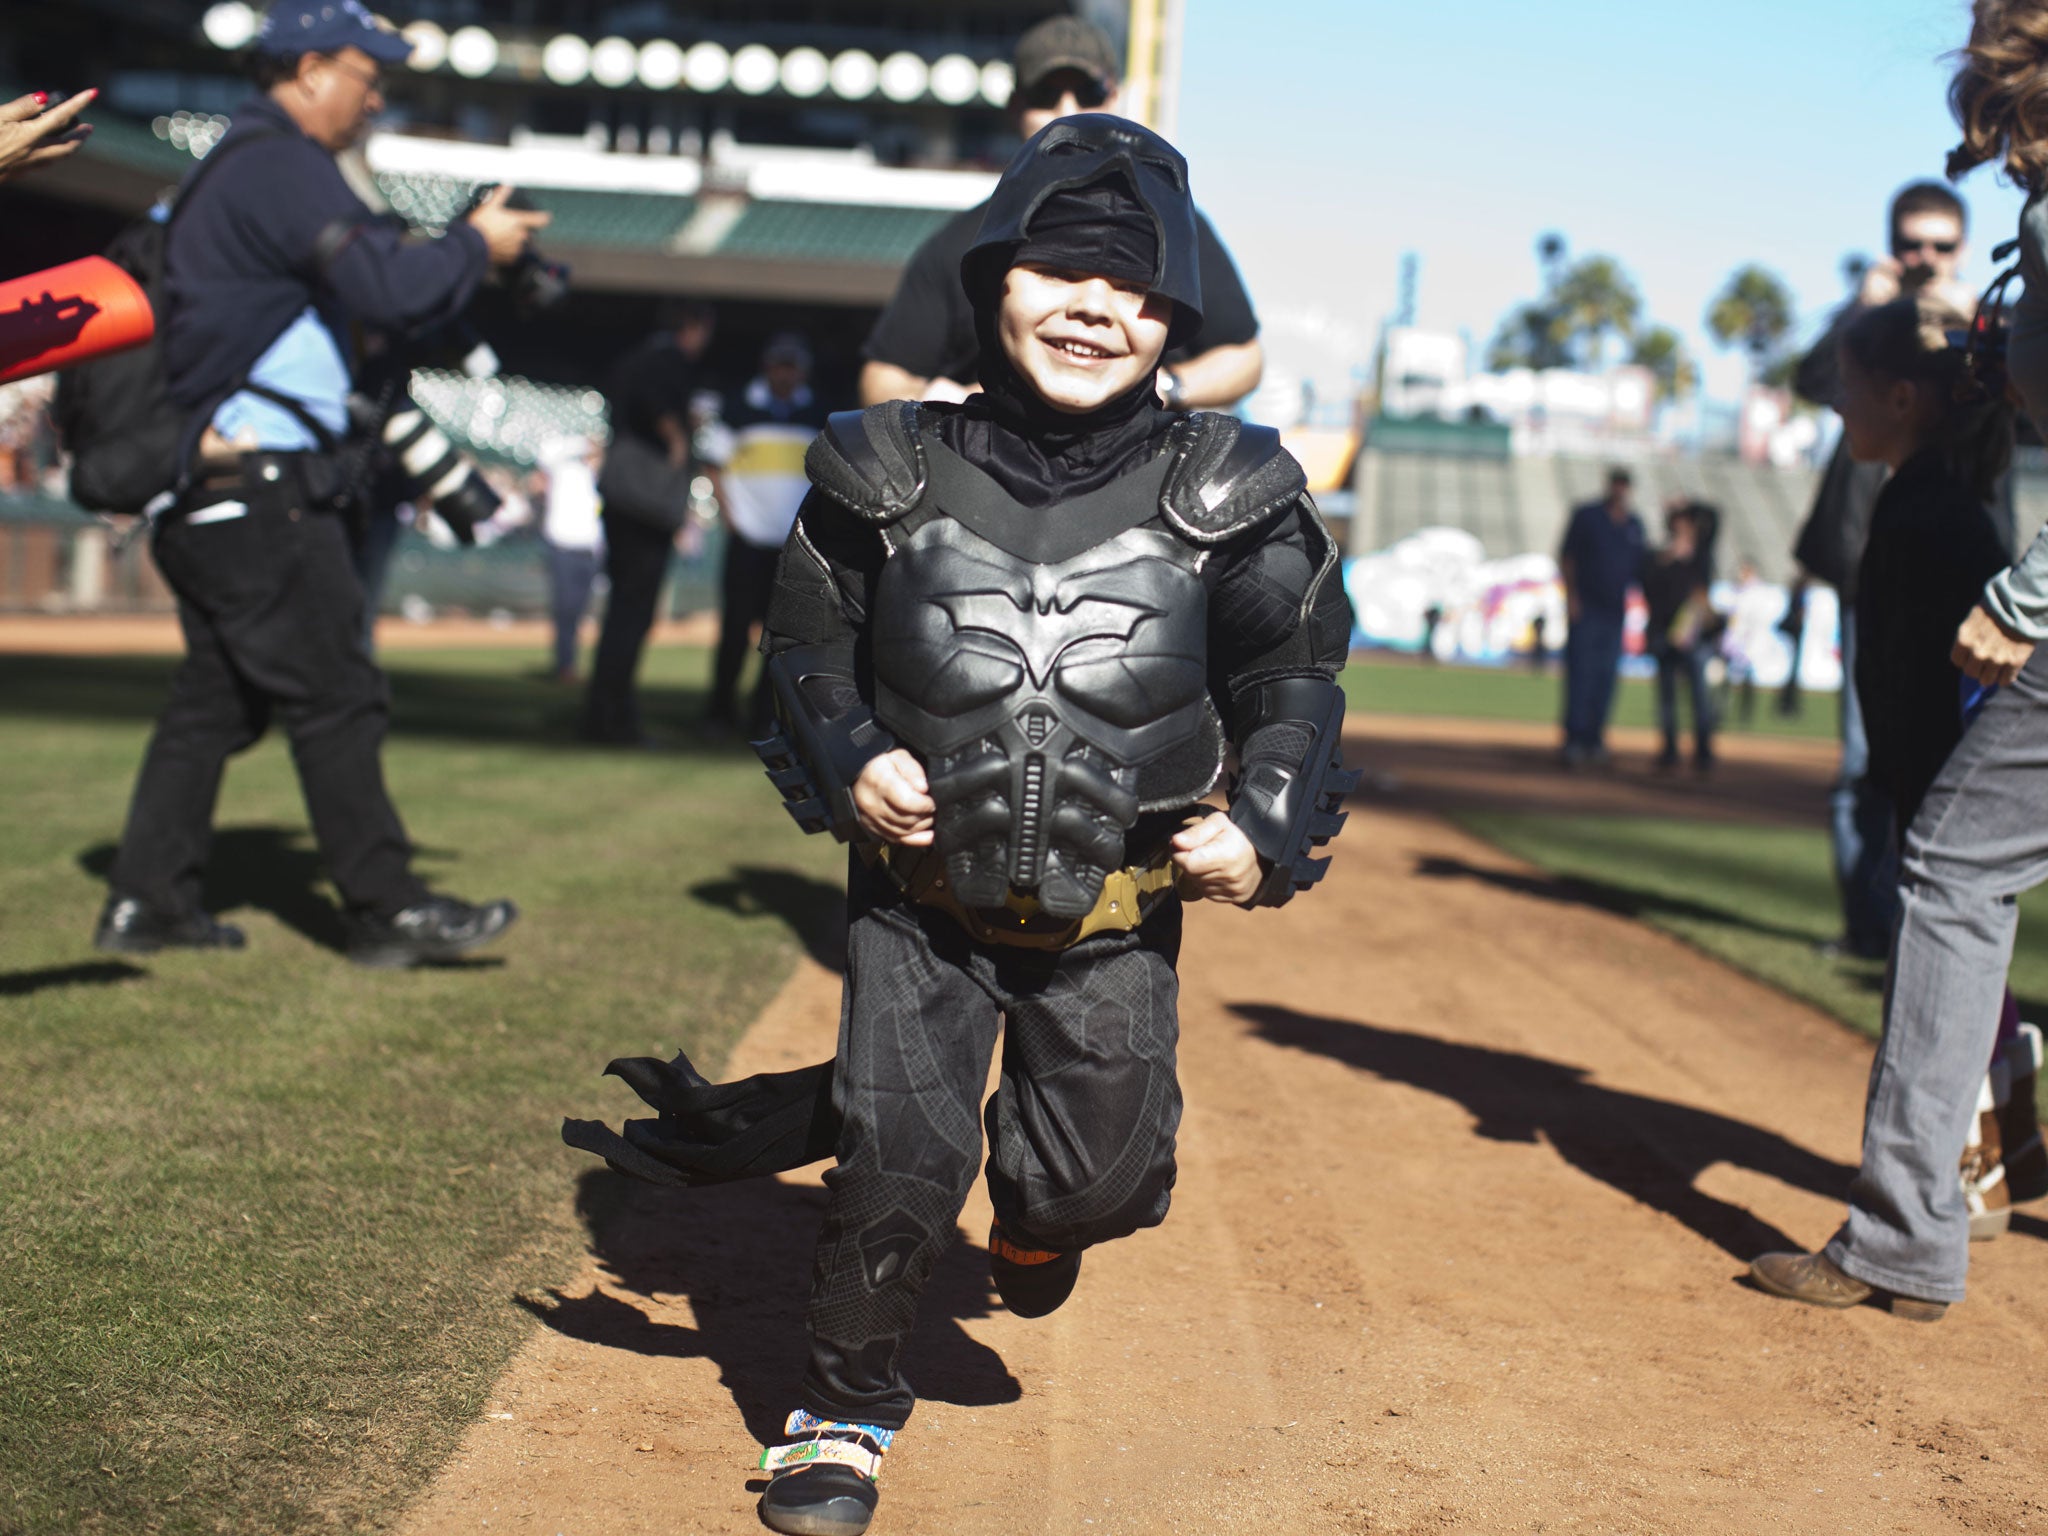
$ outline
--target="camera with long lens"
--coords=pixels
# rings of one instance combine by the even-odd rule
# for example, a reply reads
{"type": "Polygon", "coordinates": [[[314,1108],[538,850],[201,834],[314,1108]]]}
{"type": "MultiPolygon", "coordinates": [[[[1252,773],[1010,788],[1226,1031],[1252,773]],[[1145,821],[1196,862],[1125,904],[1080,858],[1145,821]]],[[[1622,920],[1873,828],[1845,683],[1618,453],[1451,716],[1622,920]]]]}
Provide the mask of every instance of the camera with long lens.
{"type": "Polygon", "coordinates": [[[503,501],[476,465],[408,395],[383,421],[380,436],[412,501],[439,517],[463,545],[474,544],[476,527],[497,513],[503,501]]]}
{"type": "MultiPolygon", "coordinates": [[[[475,544],[477,527],[489,520],[504,503],[475,463],[410,396],[406,381],[416,367],[453,367],[475,380],[494,378],[500,369],[496,354],[465,321],[457,320],[426,336],[397,341],[370,370],[379,382],[350,403],[359,434],[380,445],[405,497],[440,519],[462,545],[475,544]]],[[[570,292],[570,268],[548,260],[528,245],[513,262],[498,268],[499,279],[509,291],[517,314],[523,319],[560,303],[570,292]]],[[[471,212],[493,188],[480,187],[463,213],[471,212]]],[[[516,191],[506,205],[531,211],[532,205],[516,191]]]]}

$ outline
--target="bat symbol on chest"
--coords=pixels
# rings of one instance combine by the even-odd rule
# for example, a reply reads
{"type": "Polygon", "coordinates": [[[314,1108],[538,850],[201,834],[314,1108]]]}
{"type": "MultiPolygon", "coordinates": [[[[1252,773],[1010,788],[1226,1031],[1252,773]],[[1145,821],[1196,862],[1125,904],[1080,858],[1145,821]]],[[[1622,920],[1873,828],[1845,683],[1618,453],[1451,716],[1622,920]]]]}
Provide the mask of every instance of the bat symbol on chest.
{"type": "Polygon", "coordinates": [[[989,634],[1006,642],[1021,654],[1034,684],[1043,689],[1062,655],[1073,646],[1091,640],[1128,640],[1144,620],[1162,615],[1162,609],[1141,601],[1081,595],[1062,607],[1056,599],[1020,604],[1005,590],[934,593],[930,601],[947,613],[956,631],[989,634]]]}

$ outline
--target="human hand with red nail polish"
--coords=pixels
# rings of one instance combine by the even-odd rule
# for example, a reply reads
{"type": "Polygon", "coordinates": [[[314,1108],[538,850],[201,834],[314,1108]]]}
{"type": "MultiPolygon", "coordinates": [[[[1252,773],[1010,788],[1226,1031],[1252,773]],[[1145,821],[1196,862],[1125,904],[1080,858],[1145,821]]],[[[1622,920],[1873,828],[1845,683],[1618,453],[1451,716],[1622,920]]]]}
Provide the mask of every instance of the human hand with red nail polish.
{"type": "Polygon", "coordinates": [[[76,94],[52,107],[47,92],[35,92],[0,105],[0,183],[30,172],[75,153],[91,134],[91,125],[76,121],[98,96],[97,88],[76,94]]]}

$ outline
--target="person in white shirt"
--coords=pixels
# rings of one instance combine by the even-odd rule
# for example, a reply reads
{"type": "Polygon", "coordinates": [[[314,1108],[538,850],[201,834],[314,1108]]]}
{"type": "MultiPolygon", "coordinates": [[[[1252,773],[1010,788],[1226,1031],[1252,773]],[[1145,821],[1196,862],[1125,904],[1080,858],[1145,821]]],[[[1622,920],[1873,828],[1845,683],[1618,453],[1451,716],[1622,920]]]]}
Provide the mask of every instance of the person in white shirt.
{"type": "Polygon", "coordinates": [[[542,537],[547,551],[551,613],[554,630],[552,661],[555,682],[569,686],[576,683],[579,633],[602,557],[601,501],[597,488],[597,475],[603,451],[594,438],[565,436],[548,441],[537,458],[543,481],[542,537]]]}

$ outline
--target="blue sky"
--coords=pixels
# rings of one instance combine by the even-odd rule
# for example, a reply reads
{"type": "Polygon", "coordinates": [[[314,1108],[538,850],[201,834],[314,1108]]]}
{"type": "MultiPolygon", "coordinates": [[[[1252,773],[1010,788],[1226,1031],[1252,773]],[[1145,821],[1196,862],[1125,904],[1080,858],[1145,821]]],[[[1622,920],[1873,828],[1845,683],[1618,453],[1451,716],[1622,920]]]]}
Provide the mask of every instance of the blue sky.
{"type": "MultiPolygon", "coordinates": [[[[1394,4],[1387,0],[1188,0],[1178,141],[1191,160],[1195,191],[1242,267],[1283,365],[1307,372],[1313,330],[1367,352],[1395,298],[1402,252],[1421,255],[1419,322],[1433,329],[1469,329],[1482,344],[1510,305],[1536,292],[1534,239],[1549,228],[1565,233],[1574,251],[1617,256],[1642,288],[1649,314],[1686,334],[1715,397],[1732,398],[1744,378],[1741,360],[1712,348],[1701,319],[1710,298],[1737,265],[1758,260],[1788,280],[1810,332],[1843,294],[1838,264],[1849,250],[1881,251],[1885,203],[1903,181],[1937,174],[1956,136],[1946,108],[1947,54],[1968,36],[1966,0],[1722,0],[1712,5],[1620,0],[1473,0],[1394,4]]],[[[2012,234],[2022,198],[1983,167],[1958,188],[1973,213],[1970,282],[1989,279],[1989,249],[2012,234]]]]}

